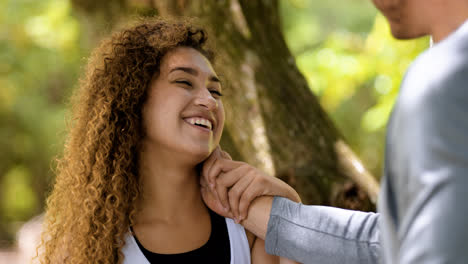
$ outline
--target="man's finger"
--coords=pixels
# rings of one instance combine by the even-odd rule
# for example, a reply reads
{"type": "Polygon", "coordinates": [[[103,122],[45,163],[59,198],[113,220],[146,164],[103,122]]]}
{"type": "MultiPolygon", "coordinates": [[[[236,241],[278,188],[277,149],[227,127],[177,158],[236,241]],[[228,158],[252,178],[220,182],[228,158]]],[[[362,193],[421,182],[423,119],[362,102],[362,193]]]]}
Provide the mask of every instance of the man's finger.
{"type": "MultiPolygon", "coordinates": [[[[254,177],[250,177],[247,175],[243,176],[240,176],[238,181],[234,184],[228,192],[229,202],[231,211],[235,217],[237,223],[241,222],[241,216],[239,213],[239,202],[244,192],[249,185],[252,181],[254,177]]],[[[238,173],[243,173],[246,171],[237,170],[238,173]]]]}
{"type": "Polygon", "coordinates": [[[223,158],[217,158],[211,167],[208,173],[206,176],[208,182],[213,183],[216,185],[216,179],[220,174],[222,172],[228,172],[239,167],[243,163],[239,162],[233,161],[223,158]]]}
{"type": "Polygon", "coordinates": [[[230,165],[226,167],[230,169],[228,170],[217,177],[216,182],[218,184],[225,186],[229,188],[233,186],[238,180],[248,173],[250,167],[244,164],[236,164],[236,166],[232,166],[230,165]]]}
{"type": "Polygon", "coordinates": [[[232,158],[229,153],[228,153],[225,151],[221,151],[222,156],[227,159],[232,160],[232,158]]]}
{"type": "Polygon", "coordinates": [[[216,184],[215,189],[216,194],[217,198],[221,204],[224,209],[224,211],[230,211],[229,203],[228,198],[228,187],[225,186],[220,184],[216,184]]]}
{"type": "Polygon", "coordinates": [[[208,186],[208,184],[204,177],[200,177],[200,186],[204,188],[207,188],[208,186]]]}
{"type": "Polygon", "coordinates": [[[234,218],[233,214],[230,211],[226,212],[223,208],[222,204],[218,200],[214,198],[214,193],[208,188],[200,187],[202,197],[205,203],[210,209],[218,214],[223,216],[225,217],[234,218]]]}
{"type": "Polygon", "coordinates": [[[241,220],[243,220],[247,218],[250,205],[257,197],[262,195],[264,186],[262,185],[264,184],[259,184],[258,180],[255,179],[250,182],[249,186],[246,187],[246,189],[241,197],[239,201],[239,212],[241,220]]]}
{"type": "Polygon", "coordinates": [[[228,192],[231,187],[235,185],[238,180],[242,177],[243,173],[239,171],[242,171],[244,167],[241,166],[237,168],[226,172],[220,173],[216,180],[216,187],[215,187],[218,198],[221,203],[227,210],[231,210],[229,202],[228,192]]]}
{"type": "Polygon", "coordinates": [[[215,184],[214,182],[210,181],[207,177],[213,165],[217,159],[218,157],[222,157],[222,153],[219,146],[218,145],[215,149],[208,158],[208,159],[204,161],[201,174],[203,174],[200,176],[205,177],[205,178],[210,185],[215,184]]]}

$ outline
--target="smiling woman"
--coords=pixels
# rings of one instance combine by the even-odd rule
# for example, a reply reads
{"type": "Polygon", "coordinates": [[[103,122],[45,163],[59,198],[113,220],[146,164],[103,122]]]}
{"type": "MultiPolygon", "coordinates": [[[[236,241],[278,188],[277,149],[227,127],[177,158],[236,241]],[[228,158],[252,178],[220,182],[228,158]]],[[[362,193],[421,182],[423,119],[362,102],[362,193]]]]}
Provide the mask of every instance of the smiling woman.
{"type": "MultiPolygon", "coordinates": [[[[200,163],[212,152],[219,142],[223,128],[225,115],[221,97],[221,85],[208,59],[195,49],[187,47],[179,47],[165,55],[161,63],[161,68],[158,76],[150,85],[148,100],[143,110],[143,115],[148,144],[156,145],[160,149],[165,147],[177,154],[180,160],[187,160],[189,166],[193,164],[192,158],[196,157],[195,164],[200,163]]],[[[168,160],[174,160],[170,156],[168,160]]]]}
{"type": "Polygon", "coordinates": [[[96,49],[87,67],[87,73],[74,97],[73,121],[63,156],[59,162],[55,186],[47,202],[46,221],[38,258],[42,263],[251,263],[251,258],[273,264],[280,259],[264,252],[263,242],[244,230],[242,226],[215,213],[206,207],[202,199],[199,186],[200,166],[218,146],[223,129],[225,116],[223,105],[221,84],[212,65],[214,55],[206,47],[207,35],[203,29],[186,22],[158,20],[146,20],[115,34],[96,49]]]}

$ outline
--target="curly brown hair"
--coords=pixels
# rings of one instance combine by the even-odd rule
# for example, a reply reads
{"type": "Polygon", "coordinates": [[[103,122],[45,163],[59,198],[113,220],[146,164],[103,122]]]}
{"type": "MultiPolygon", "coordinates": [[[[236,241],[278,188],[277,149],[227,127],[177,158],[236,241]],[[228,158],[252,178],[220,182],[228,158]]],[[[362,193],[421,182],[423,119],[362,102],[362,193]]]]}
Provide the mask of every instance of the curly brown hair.
{"type": "Polygon", "coordinates": [[[73,114],[68,138],[62,158],[58,161],[56,181],[52,192],[47,201],[46,218],[38,255],[40,263],[120,263],[123,259],[122,250],[125,235],[133,223],[133,218],[136,212],[136,202],[139,198],[140,192],[138,169],[139,144],[144,135],[142,120],[142,107],[147,98],[147,91],[153,77],[158,75],[161,60],[167,52],[177,47],[183,46],[195,48],[213,62],[213,53],[206,47],[207,35],[205,30],[189,21],[176,21],[157,19],[147,19],[114,34],[103,42],[93,53],[87,66],[87,71],[73,97],[73,114]]]}

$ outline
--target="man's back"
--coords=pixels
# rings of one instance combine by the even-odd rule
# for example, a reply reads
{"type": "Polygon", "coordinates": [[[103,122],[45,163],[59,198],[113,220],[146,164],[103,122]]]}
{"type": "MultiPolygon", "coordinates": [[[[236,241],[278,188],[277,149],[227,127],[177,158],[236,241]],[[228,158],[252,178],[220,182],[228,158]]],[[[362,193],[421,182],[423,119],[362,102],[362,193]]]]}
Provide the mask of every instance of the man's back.
{"type": "Polygon", "coordinates": [[[460,263],[468,260],[468,244],[462,242],[468,240],[468,230],[465,226],[468,218],[468,203],[464,201],[464,193],[468,186],[468,21],[459,29],[419,57],[412,65],[405,78],[388,127],[385,174],[379,206],[382,217],[381,229],[385,263],[460,263]],[[460,258],[461,253],[465,258],[460,258]]]}
{"type": "Polygon", "coordinates": [[[388,128],[385,175],[378,207],[380,214],[366,213],[319,206],[304,206],[276,196],[273,202],[266,238],[267,252],[307,263],[376,263],[380,258],[385,264],[432,263],[467,263],[468,257],[468,205],[463,196],[468,187],[468,22],[450,36],[420,56],[411,67],[404,81],[388,128]]]}

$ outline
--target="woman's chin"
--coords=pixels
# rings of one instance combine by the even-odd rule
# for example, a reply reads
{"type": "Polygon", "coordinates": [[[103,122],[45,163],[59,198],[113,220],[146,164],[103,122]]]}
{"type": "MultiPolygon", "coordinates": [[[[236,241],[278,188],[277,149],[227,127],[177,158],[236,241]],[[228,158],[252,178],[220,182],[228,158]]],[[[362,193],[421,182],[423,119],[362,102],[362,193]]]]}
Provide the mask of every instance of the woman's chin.
{"type": "Polygon", "coordinates": [[[190,153],[190,157],[191,163],[193,163],[195,165],[199,164],[206,160],[210,155],[212,152],[212,150],[207,149],[203,151],[193,151],[190,153]]]}
{"type": "Polygon", "coordinates": [[[174,158],[181,160],[184,160],[183,164],[188,162],[191,164],[196,165],[206,160],[211,154],[214,151],[215,147],[211,146],[213,144],[193,144],[191,145],[187,144],[177,151],[178,155],[177,153],[174,158]]]}
{"type": "Polygon", "coordinates": [[[206,152],[197,156],[197,164],[198,164],[205,161],[210,155],[212,152],[211,150],[210,152],[206,152]]]}

